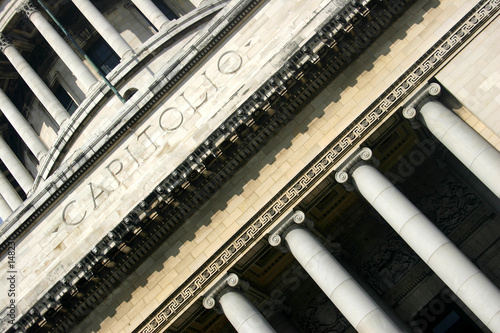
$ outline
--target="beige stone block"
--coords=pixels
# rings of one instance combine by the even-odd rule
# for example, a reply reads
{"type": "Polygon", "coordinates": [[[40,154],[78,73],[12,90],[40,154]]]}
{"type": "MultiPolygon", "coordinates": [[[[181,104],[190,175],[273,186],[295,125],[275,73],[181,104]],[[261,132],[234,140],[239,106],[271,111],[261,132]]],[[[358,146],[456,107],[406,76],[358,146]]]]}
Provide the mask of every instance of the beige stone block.
{"type": "Polygon", "coordinates": [[[194,259],[190,252],[188,253],[183,253],[182,260],[173,268],[176,272],[180,274],[181,273],[185,270],[194,259]]]}
{"type": "Polygon", "coordinates": [[[188,269],[190,273],[194,273],[198,268],[202,266],[204,262],[208,259],[209,255],[214,254],[212,253],[202,253],[195,257],[195,259],[188,267],[188,269]]]}

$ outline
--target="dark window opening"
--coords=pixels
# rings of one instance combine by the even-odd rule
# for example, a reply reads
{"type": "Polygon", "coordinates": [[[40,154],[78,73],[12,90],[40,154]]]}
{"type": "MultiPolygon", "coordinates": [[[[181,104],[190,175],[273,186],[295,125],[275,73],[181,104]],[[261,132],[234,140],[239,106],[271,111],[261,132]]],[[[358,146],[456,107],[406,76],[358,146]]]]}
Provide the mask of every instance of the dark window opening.
{"type": "Polygon", "coordinates": [[[101,37],[95,42],[90,47],[86,52],[89,57],[94,63],[96,66],[102,70],[104,74],[107,74],[120,63],[120,59],[118,55],[109,46],[101,37]]]}
{"type": "Polygon", "coordinates": [[[66,110],[67,110],[70,115],[72,115],[77,108],[78,106],[66,91],[61,85],[58,85],[58,86],[54,93],[55,96],[66,110]]]}

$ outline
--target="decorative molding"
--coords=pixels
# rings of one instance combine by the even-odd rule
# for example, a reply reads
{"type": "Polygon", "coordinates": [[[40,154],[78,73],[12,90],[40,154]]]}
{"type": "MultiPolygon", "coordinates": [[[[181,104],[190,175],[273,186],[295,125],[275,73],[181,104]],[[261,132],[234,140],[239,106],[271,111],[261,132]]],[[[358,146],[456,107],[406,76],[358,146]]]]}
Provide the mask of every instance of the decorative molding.
{"type": "Polygon", "coordinates": [[[227,275],[217,282],[206,294],[203,300],[203,306],[207,309],[212,309],[216,307],[218,301],[227,289],[232,288],[238,288],[242,290],[248,290],[249,286],[248,282],[240,279],[236,274],[232,273],[227,275]]]}
{"type": "Polygon", "coordinates": [[[276,227],[271,231],[269,236],[268,241],[271,246],[278,247],[281,251],[286,252],[289,250],[283,240],[286,236],[287,232],[289,232],[295,225],[299,225],[304,224],[308,227],[312,227],[313,222],[305,217],[305,214],[301,211],[292,211],[278,223],[276,227]]]}
{"type": "MultiPolygon", "coordinates": [[[[342,14],[328,23],[271,78],[218,129],[182,164],[136,207],[128,215],[124,220],[60,281],[26,314],[19,320],[13,329],[26,330],[45,321],[44,315],[48,309],[54,309],[63,297],[77,293],[79,283],[97,283],[93,292],[78,300],[79,304],[53,331],[66,332],[76,320],[92,309],[102,300],[102,294],[110,294],[119,282],[148,253],[163,239],[172,232],[220,187],[244,160],[256,152],[275,131],[290,119],[292,114],[297,111],[343,66],[351,61],[352,56],[360,53],[380,32],[380,25],[388,25],[391,20],[382,15],[364,26],[363,34],[346,43],[345,53],[332,57],[339,49],[335,38],[337,33],[350,33],[357,28],[351,24],[352,17],[358,20],[366,10],[350,5],[342,14]],[[202,174],[208,165],[207,159],[225,154],[221,143],[230,141],[239,126],[263,121],[262,117],[269,119],[261,129],[237,149],[238,153],[224,165],[188,199],[177,198],[173,193],[191,182],[189,176],[202,174]],[[95,282],[92,277],[100,271],[95,268],[113,264],[113,256],[127,240],[141,234],[148,223],[151,230],[147,238],[119,265],[100,282],[95,282]],[[270,117],[265,113],[272,108],[281,110],[270,117]],[[322,57],[326,58],[322,68],[314,67],[322,57]],[[159,210],[165,210],[165,219],[158,219],[159,210]],[[325,47],[332,51],[325,56],[320,53],[325,47]],[[294,84],[303,78],[307,84],[294,84]],[[312,76],[304,75],[312,70],[316,70],[312,76]],[[175,210],[167,208],[175,202],[175,210]]],[[[407,71],[348,127],[258,212],[220,249],[184,283],[145,321],[133,332],[156,332],[161,330],[192,301],[201,294],[206,287],[229,267],[243,251],[249,247],[311,188],[343,158],[366,137],[371,130],[395,111],[397,106],[426,80],[465,41],[498,10],[499,0],[481,2],[407,71]]],[[[245,8],[243,14],[239,15],[222,31],[176,76],[128,123],[91,156],[81,167],[76,177],[81,176],[89,166],[96,162],[137,121],[198,62],[234,28],[241,19],[250,12],[252,8],[245,8]]],[[[70,187],[70,181],[50,191],[54,194],[44,204],[43,211],[70,187]]],[[[406,2],[401,0],[398,8],[390,8],[384,12],[394,16],[406,2]]],[[[35,222],[40,213],[33,213],[35,222]]]]}
{"type": "Polygon", "coordinates": [[[407,105],[402,111],[402,115],[407,119],[413,124],[416,120],[416,118],[418,111],[424,102],[431,98],[437,98],[441,93],[441,86],[437,83],[432,83],[427,85],[411,98],[407,105]]]}
{"type": "Polygon", "coordinates": [[[262,233],[288,210],[325,174],[332,170],[335,165],[378,124],[395,112],[400,103],[423,83],[465,42],[498,11],[500,0],[482,0],[470,11],[404,73],[373,103],[358,116],[351,126],[345,130],[318,155],[313,160],[258,212],[215,254],[165,301],[153,314],[133,332],[147,333],[158,332],[182,309],[184,304],[188,303],[200,294],[204,287],[229,266],[241,252],[251,246],[262,233]]]}
{"type": "Polygon", "coordinates": [[[31,15],[35,12],[39,11],[37,7],[29,0],[26,0],[18,7],[17,12],[18,12],[22,13],[25,17],[29,19],[31,15]]]}
{"type": "Polygon", "coordinates": [[[341,164],[339,168],[335,174],[335,179],[338,183],[343,184],[347,187],[348,190],[352,190],[352,186],[348,183],[349,179],[349,176],[359,163],[363,163],[372,160],[373,156],[373,153],[371,149],[367,147],[356,150],[351,156],[350,155],[345,162],[341,164]]]}

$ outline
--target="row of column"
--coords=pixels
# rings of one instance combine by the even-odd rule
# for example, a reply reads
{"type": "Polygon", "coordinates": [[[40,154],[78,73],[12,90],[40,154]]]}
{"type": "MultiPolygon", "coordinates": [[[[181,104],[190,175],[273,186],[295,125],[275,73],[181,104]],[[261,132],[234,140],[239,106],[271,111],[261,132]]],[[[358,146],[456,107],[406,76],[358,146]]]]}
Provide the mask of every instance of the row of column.
{"type": "MultiPolygon", "coordinates": [[[[299,211],[291,214],[281,221],[278,228],[269,238],[269,243],[274,246],[286,246],[299,263],[358,332],[367,332],[394,333],[403,331],[380,307],[329,252],[312,233],[301,225],[306,221],[304,213],[299,211]]],[[[217,304],[236,330],[240,333],[247,332],[276,332],[262,315],[240,291],[237,283],[230,283],[239,279],[232,273],[227,279],[228,287],[215,289],[206,295],[203,303],[206,308],[212,308],[217,304]]]]}
{"type": "MultiPolygon", "coordinates": [[[[357,190],[417,254],[488,328],[495,333],[500,332],[500,290],[409,200],[380,172],[369,162],[372,157],[371,149],[364,148],[346,162],[343,169],[336,173],[335,178],[340,183],[351,182],[357,190]]],[[[404,330],[392,320],[342,266],[302,224],[306,220],[303,212],[293,212],[279,223],[268,239],[272,246],[286,246],[300,264],[358,332],[400,332],[404,330]]],[[[421,120],[435,136],[487,186],[500,197],[500,153],[449,109],[434,98],[424,102],[419,108],[421,120]]],[[[275,332],[266,320],[244,296],[234,288],[216,290],[221,309],[238,332],[275,332]]],[[[214,293],[206,297],[204,301],[205,307],[210,308],[214,306],[214,293]]],[[[438,91],[434,85],[430,90],[435,97],[438,91]]]]}
{"type": "MultiPolygon", "coordinates": [[[[26,1],[19,9],[33,24],[63,62],[83,86],[87,93],[98,80],[75,52],[31,1],[26,1]]],[[[0,49],[56,123],[61,126],[70,116],[49,88],[8,39],[0,32],[0,49]]],[[[133,53],[132,49],[105,17],[89,0],[71,0],[114,51],[122,58],[133,53]]],[[[0,109],[7,119],[30,150],[39,161],[47,152],[47,148],[30,125],[2,90],[0,90],[0,109]]],[[[20,185],[25,193],[29,191],[34,183],[32,178],[4,140],[0,137],[0,158],[20,185]]],[[[22,202],[19,196],[3,174],[0,183],[0,218],[6,219],[22,202]]],[[[133,0],[133,2],[158,31],[170,20],[157,8],[151,0],[133,0]]]]}
{"type": "MultiPolygon", "coordinates": [[[[31,1],[26,1],[19,9],[34,25],[40,33],[84,87],[87,91],[97,82],[96,78],[70,46],[65,41],[51,24],[47,21],[42,13],[35,7],[31,1]]],[[[43,81],[12,44],[7,39],[4,35],[0,33],[0,48],[16,70],[59,126],[70,117],[68,113],[53,94],[43,81]]],[[[116,53],[122,58],[128,54],[132,54],[133,50],[104,16],[89,0],[71,0],[116,53]]],[[[134,0],[133,2],[154,25],[159,29],[169,21],[166,17],[154,4],[151,0],[134,0]]]]}
{"type": "MultiPolygon", "coordinates": [[[[345,163],[344,169],[336,173],[336,180],[340,183],[351,182],[357,190],[415,252],[492,332],[500,332],[500,291],[446,236],[374,166],[369,162],[373,153],[368,148],[364,148],[345,163]]],[[[404,116],[411,119],[418,118],[428,128],[430,132],[498,197],[500,197],[500,153],[479,134],[436,98],[440,95],[441,87],[437,84],[431,84],[428,89],[429,96],[416,108],[405,108],[404,116]]]]}
{"type": "MultiPolygon", "coordinates": [[[[58,33],[31,1],[26,1],[19,9],[34,25],[48,43],[73,74],[83,85],[87,92],[97,82],[96,78],[75,52],[58,33]]],[[[32,68],[7,39],[2,35],[2,51],[36,96],[52,116],[59,126],[69,117],[66,111],[32,68]]],[[[122,58],[128,54],[132,54],[133,50],[104,16],[89,0],[71,0],[96,30],[117,54],[122,58]]],[[[134,0],[133,2],[158,30],[170,20],[158,9],[151,0],[134,0]]]]}
{"type": "MultiPolygon", "coordinates": [[[[48,152],[47,148],[35,131],[3,91],[0,88],[0,108],[2,113],[12,126],[16,132],[25,143],[28,148],[39,161],[48,152]]],[[[34,181],[32,177],[0,134],[0,159],[26,194],[31,190],[34,181]]],[[[0,219],[5,220],[22,202],[22,200],[14,188],[2,172],[0,172],[0,219]]]]}
{"type": "Polygon", "coordinates": [[[442,232],[379,171],[371,163],[366,163],[371,157],[371,151],[366,148],[361,151],[361,161],[357,163],[347,172],[342,171],[336,174],[336,179],[340,182],[346,182],[350,178],[358,191],[417,254],[488,328],[495,332],[500,332],[500,291],[442,232]]]}
{"type": "MultiPolygon", "coordinates": [[[[494,333],[500,332],[500,291],[471,261],[384,176],[372,165],[364,162],[372,156],[366,149],[361,152],[362,161],[356,164],[349,172],[339,172],[335,177],[342,182],[347,181],[350,177],[359,192],[421,258],[486,326],[494,333]]],[[[302,226],[306,216],[301,211],[293,213],[279,223],[279,227],[269,238],[270,244],[274,246],[286,245],[294,257],[343,315],[358,332],[382,333],[399,332],[405,331],[395,323],[318,240],[312,233],[302,226]]],[[[229,284],[229,288],[221,288],[204,299],[205,308],[213,308],[217,299],[220,308],[238,332],[276,332],[273,328],[252,304],[236,287],[237,283],[229,284]]]]}

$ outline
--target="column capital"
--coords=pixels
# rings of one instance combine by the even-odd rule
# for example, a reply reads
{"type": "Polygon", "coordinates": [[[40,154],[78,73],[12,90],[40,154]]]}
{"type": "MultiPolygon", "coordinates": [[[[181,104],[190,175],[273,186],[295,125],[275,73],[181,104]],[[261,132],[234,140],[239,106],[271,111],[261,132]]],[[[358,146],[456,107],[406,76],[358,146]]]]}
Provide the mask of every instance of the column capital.
{"type": "Polygon", "coordinates": [[[278,223],[271,231],[269,236],[268,241],[271,246],[277,247],[283,252],[288,252],[289,250],[286,246],[284,242],[285,237],[287,232],[291,230],[291,228],[295,227],[299,225],[304,225],[307,227],[312,227],[314,222],[306,218],[305,214],[301,211],[292,211],[282,218],[278,223]]]}
{"type": "Polygon", "coordinates": [[[8,47],[13,45],[9,38],[7,38],[1,31],[0,33],[0,49],[2,52],[8,47]]]}
{"type": "Polygon", "coordinates": [[[371,149],[367,147],[362,147],[364,148],[359,149],[346,160],[342,163],[338,169],[335,174],[335,180],[339,183],[344,185],[349,192],[355,188],[350,184],[350,176],[355,169],[361,164],[371,163],[378,167],[378,161],[373,157],[373,153],[371,149]]]}
{"type": "Polygon", "coordinates": [[[22,13],[25,17],[29,19],[30,16],[35,12],[39,11],[38,9],[33,2],[29,0],[25,0],[17,9],[17,13],[18,12],[22,13]]]}
{"type": "Polygon", "coordinates": [[[404,107],[402,111],[402,115],[407,119],[411,121],[412,123],[415,122],[416,117],[421,106],[424,102],[430,98],[436,98],[440,96],[442,90],[440,84],[436,83],[431,83],[427,85],[411,98],[406,107],[404,107]]]}
{"type": "Polygon", "coordinates": [[[211,309],[216,308],[217,302],[227,289],[233,288],[241,290],[247,290],[249,287],[249,283],[241,279],[235,274],[231,273],[232,274],[227,274],[218,281],[215,285],[210,288],[204,297],[203,302],[203,306],[207,309],[211,309]]]}

